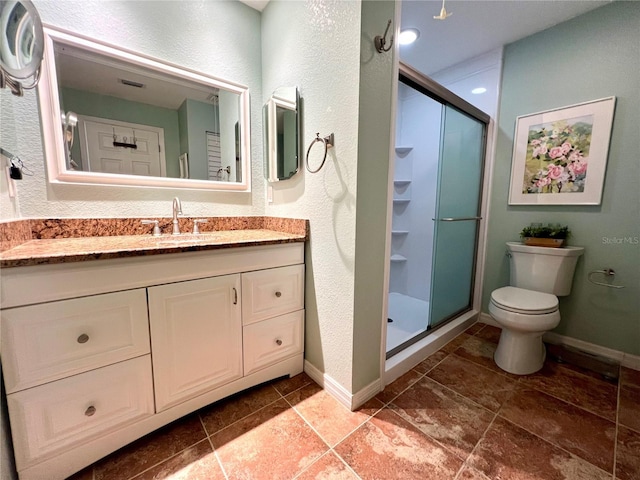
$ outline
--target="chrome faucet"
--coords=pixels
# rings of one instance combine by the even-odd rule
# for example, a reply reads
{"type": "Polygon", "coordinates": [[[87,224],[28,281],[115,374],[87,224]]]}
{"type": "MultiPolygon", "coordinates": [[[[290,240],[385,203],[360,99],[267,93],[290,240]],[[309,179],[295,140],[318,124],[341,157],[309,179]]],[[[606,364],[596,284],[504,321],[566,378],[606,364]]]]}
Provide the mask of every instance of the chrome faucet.
{"type": "Polygon", "coordinates": [[[178,215],[182,215],[182,209],[180,200],[178,197],[174,197],[172,206],[173,216],[172,222],[173,224],[173,228],[172,235],[180,235],[180,232],[178,220],[178,215]]]}

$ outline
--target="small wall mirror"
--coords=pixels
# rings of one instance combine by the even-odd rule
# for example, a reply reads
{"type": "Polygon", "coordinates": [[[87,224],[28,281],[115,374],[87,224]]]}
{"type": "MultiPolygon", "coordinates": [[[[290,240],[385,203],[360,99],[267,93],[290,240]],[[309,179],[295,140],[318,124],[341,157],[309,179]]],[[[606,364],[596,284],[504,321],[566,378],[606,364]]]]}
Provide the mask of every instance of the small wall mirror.
{"type": "Polygon", "coordinates": [[[301,101],[297,87],[281,87],[276,90],[263,107],[263,113],[265,129],[265,143],[266,175],[269,182],[275,182],[292,178],[300,169],[300,109],[301,101]]]}
{"type": "Polygon", "coordinates": [[[0,88],[8,86],[15,95],[22,96],[23,90],[35,87],[38,82],[41,63],[43,55],[44,42],[43,29],[40,18],[33,4],[28,0],[2,0],[0,4],[0,88]]]}
{"type": "Polygon", "coordinates": [[[45,52],[39,94],[49,181],[53,183],[71,183],[245,191],[250,191],[250,132],[249,89],[245,86],[109,45],[93,41],[50,27],[45,27],[45,52]]]}

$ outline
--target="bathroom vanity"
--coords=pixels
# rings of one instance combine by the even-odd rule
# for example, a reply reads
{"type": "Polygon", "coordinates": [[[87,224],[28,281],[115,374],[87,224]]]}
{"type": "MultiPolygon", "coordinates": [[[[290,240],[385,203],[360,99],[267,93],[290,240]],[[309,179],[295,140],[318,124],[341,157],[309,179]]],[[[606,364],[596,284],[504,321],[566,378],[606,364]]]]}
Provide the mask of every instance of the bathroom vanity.
{"type": "Polygon", "coordinates": [[[163,255],[146,248],[134,255],[123,246],[120,258],[115,251],[94,252],[90,258],[103,258],[95,261],[67,261],[59,255],[47,263],[35,256],[29,265],[2,269],[1,356],[17,467],[21,479],[61,479],[159,427],[222,398],[271,379],[302,372],[304,336],[304,237],[283,236],[279,244],[273,231],[269,241],[253,241],[249,244],[201,240],[166,239],[158,243],[163,255]]]}

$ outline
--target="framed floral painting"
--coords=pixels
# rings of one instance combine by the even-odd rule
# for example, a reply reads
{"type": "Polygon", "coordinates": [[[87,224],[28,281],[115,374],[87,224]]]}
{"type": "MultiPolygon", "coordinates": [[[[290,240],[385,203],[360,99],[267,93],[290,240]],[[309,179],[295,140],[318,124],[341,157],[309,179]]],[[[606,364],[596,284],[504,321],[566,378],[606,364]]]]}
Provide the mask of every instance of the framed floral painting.
{"type": "Polygon", "coordinates": [[[615,103],[615,96],[518,117],[516,123],[510,185],[509,204],[514,205],[536,204],[547,205],[597,205],[601,202],[615,103]]]}

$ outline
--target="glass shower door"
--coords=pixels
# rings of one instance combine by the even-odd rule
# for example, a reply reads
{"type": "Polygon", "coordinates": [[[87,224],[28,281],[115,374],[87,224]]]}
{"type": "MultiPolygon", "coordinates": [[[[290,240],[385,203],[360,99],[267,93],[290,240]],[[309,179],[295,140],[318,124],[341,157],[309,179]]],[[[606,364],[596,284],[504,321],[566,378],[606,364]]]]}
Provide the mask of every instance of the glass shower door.
{"type": "Polygon", "coordinates": [[[444,105],[440,144],[440,153],[434,235],[433,260],[430,303],[429,330],[472,307],[478,230],[480,217],[481,191],[485,142],[485,124],[449,105],[444,105]]]}

